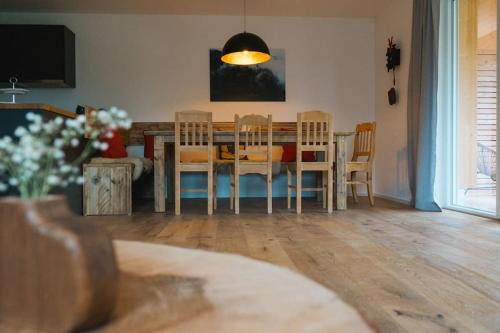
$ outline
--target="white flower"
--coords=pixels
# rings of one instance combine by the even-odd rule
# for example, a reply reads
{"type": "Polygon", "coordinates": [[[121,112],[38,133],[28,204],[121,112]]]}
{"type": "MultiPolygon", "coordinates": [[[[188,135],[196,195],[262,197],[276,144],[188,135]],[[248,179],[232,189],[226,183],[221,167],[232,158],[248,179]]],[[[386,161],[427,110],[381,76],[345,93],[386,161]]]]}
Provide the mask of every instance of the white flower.
{"type": "Polygon", "coordinates": [[[23,127],[17,127],[15,131],[14,130],[14,135],[18,137],[21,137],[25,135],[26,133],[27,135],[27,130],[23,127]]]}
{"type": "Polygon", "coordinates": [[[111,113],[109,112],[104,111],[100,111],[97,113],[97,117],[98,121],[104,124],[107,124],[111,122],[112,118],[111,113]]]}
{"type": "Polygon", "coordinates": [[[127,118],[127,112],[123,110],[118,110],[117,115],[118,117],[123,119],[127,118]]]}
{"type": "Polygon", "coordinates": [[[54,185],[58,185],[60,181],[60,178],[58,176],[54,175],[49,175],[47,178],[47,182],[48,184],[53,186],[54,185]]]}
{"type": "Polygon", "coordinates": [[[73,119],[70,119],[66,120],[66,126],[69,128],[74,128],[78,126],[79,125],[78,122],[77,122],[73,119]]]}
{"type": "Polygon", "coordinates": [[[68,173],[72,171],[72,167],[70,165],[66,164],[60,167],[60,172],[63,173],[68,173]]]}
{"type": "Polygon", "coordinates": [[[30,112],[26,114],[26,119],[34,123],[41,123],[42,121],[42,117],[39,115],[35,114],[31,112],[30,112]]]}
{"type": "Polygon", "coordinates": [[[30,153],[30,157],[34,160],[39,160],[42,156],[42,151],[40,150],[36,150],[38,151],[34,151],[30,153]]]}
{"type": "Polygon", "coordinates": [[[63,146],[64,142],[62,139],[58,138],[54,140],[54,146],[57,148],[61,148],[63,146]]]}
{"type": "Polygon", "coordinates": [[[34,163],[30,163],[30,169],[33,171],[37,171],[41,168],[40,167],[38,164],[34,163]]]}
{"type": "Polygon", "coordinates": [[[15,163],[21,163],[22,161],[23,160],[21,155],[19,154],[15,154],[13,155],[12,156],[12,161],[15,163]]]}
{"type": "Polygon", "coordinates": [[[41,131],[41,127],[40,124],[30,124],[28,128],[29,128],[29,131],[33,133],[37,133],[41,131]]]}
{"type": "MultiPolygon", "coordinates": [[[[73,119],[64,120],[61,116],[45,123],[41,116],[33,113],[27,114],[28,126],[16,128],[14,139],[9,136],[0,138],[0,173],[5,176],[8,181],[0,182],[0,192],[11,186],[17,188],[23,197],[30,197],[36,195],[45,195],[54,186],[65,186],[71,183],[83,183],[80,167],[66,162],[63,148],[69,145],[75,147],[81,144],[82,137],[85,133],[93,150],[107,150],[110,146],[105,142],[99,142],[101,137],[112,138],[113,130],[130,128],[132,122],[125,111],[112,106],[108,111],[104,110],[92,112],[88,120],[92,127],[88,126],[85,116],[80,115],[73,119]],[[49,168],[51,169],[51,174],[40,173],[40,170],[49,168]],[[49,186],[42,188],[46,191],[41,193],[41,180],[49,186]],[[10,169],[9,165],[13,165],[14,170],[10,169]]],[[[85,159],[89,150],[85,150],[85,154],[80,158],[85,159]]]]}
{"type": "Polygon", "coordinates": [[[54,120],[54,123],[59,126],[63,124],[64,122],[63,118],[58,116],[58,118],[57,116],[54,120]]]}
{"type": "Polygon", "coordinates": [[[65,153],[61,150],[60,149],[56,149],[54,152],[54,158],[58,160],[60,160],[64,158],[65,157],[65,153]]]}

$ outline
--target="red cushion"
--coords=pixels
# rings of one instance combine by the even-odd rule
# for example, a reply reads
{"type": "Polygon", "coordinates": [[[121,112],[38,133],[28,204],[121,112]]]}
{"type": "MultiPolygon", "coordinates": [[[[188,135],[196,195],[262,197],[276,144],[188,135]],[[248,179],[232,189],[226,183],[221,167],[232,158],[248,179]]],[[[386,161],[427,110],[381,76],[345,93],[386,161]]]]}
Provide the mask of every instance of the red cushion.
{"type": "Polygon", "coordinates": [[[295,162],[296,160],[296,144],[286,144],[282,146],[283,148],[282,162],[295,162]]]}
{"type": "Polygon", "coordinates": [[[316,161],[314,151],[303,151],[302,154],[302,161],[305,162],[312,162],[316,161]]]}
{"type": "Polygon", "coordinates": [[[154,158],[154,136],[150,135],[144,135],[144,157],[148,159],[153,160],[154,158]]]}
{"type": "Polygon", "coordinates": [[[100,140],[102,142],[106,142],[108,145],[108,149],[104,151],[101,151],[101,157],[110,158],[123,158],[128,156],[127,152],[124,145],[120,134],[118,130],[113,130],[113,138],[101,137],[100,140]]]}
{"type": "MultiPolygon", "coordinates": [[[[296,144],[286,144],[282,146],[284,151],[281,162],[295,162],[296,160],[296,144]]],[[[303,151],[302,154],[302,161],[305,162],[314,162],[315,160],[315,156],[313,151],[303,151]]]]}

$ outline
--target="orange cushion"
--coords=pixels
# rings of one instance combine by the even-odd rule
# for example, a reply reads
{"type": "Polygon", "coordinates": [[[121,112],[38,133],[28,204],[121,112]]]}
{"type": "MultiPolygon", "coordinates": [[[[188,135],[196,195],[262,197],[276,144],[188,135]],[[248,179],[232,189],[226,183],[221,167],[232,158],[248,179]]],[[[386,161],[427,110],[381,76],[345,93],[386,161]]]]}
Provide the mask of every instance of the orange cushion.
{"type": "MultiPolygon", "coordinates": [[[[283,147],[281,146],[273,146],[272,149],[272,161],[281,161],[283,153],[283,147]]],[[[266,150],[266,154],[248,154],[246,158],[250,161],[267,161],[267,152],[266,150]]],[[[259,146],[250,146],[245,150],[250,151],[258,151],[261,149],[265,148],[265,146],[263,146],[259,150],[259,146]]]]}
{"type": "MultiPolygon", "coordinates": [[[[205,151],[181,151],[180,154],[180,159],[181,163],[201,163],[208,162],[208,153],[205,151]]],[[[218,153],[217,155],[218,148],[217,150],[217,146],[213,146],[213,160],[217,159],[218,153]]]]}

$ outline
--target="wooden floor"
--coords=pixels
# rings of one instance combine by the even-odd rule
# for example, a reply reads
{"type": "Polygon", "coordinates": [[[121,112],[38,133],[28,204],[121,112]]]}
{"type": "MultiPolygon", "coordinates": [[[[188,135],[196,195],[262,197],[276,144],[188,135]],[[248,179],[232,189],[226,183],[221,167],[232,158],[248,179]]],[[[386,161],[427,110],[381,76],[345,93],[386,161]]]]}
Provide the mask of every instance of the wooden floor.
{"type": "Polygon", "coordinates": [[[315,201],[305,202],[303,209],[305,213],[301,217],[286,209],[286,201],[274,200],[273,215],[266,215],[265,200],[242,200],[242,213],[237,217],[227,209],[227,202],[211,217],[205,216],[206,202],[183,201],[183,215],[178,217],[152,213],[152,202],[136,208],[138,212],[129,217],[104,217],[96,219],[118,239],[136,240],[235,253],[270,262],[298,271],[335,291],[346,301],[356,307],[367,320],[381,332],[500,332],[500,224],[491,220],[454,212],[434,213],[417,212],[402,205],[378,199],[373,209],[365,201],[356,205],[349,202],[349,210],[328,215],[321,210],[315,201]]]}

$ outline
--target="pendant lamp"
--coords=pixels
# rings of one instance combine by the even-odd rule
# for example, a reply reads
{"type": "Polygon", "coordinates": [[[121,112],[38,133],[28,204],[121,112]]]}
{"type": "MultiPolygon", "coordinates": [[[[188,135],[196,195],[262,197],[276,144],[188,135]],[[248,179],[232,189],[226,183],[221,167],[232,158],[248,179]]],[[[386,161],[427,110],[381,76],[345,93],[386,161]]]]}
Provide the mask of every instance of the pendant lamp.
{"type": "Polygon", "coordinates": [[[244,32],[232,36],[226,43],[223,48],[221,60],[226,63],[237,65],[252,65],[262,63],[269,61],[271,57],[269,49],[265,42],[258,36],[252,33],[246,32],[246,0],[244,0],[244,32]]]}

